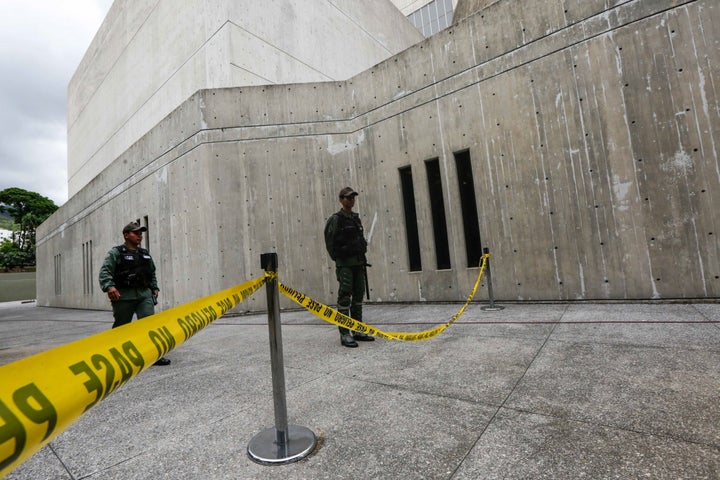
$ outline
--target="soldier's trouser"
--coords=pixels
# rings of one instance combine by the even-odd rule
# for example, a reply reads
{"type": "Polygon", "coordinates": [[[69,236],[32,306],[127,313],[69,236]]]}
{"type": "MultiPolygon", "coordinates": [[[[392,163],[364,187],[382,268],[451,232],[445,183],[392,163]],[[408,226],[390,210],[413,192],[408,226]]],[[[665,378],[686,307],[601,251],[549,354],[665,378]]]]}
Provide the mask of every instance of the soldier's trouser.
{"type": "MultiPolygon", "coordinates": [[[[356,320],[362,321],[362,309],[363,299],[365,292],[365,274],[364,266],[341,267],[336,267],[336,274],[339,284],[337,305],[340,312],[351,317],[356,320]]],[[[340,334],[350,333],[349,329],[339,326],[340,334]]]]}
{"type": "Polygon", "coordinates": [[[137,320],[154,314],[154,305],[151,297],[144,297],[128,300],[122,300],[122,296],[121,299],[113,302],[112,303],[114,322],[112,328],[115,328],[127,324],[131,322],[134,314],[137,314],[137,320]]]}

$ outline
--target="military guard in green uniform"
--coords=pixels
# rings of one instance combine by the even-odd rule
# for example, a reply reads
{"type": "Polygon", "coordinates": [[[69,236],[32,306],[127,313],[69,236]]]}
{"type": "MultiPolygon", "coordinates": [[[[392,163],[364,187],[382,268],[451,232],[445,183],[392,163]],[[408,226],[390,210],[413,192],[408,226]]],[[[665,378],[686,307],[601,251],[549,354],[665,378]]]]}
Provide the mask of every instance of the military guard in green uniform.
{"type": "MultiPolygon", "coordinates": [[[[140,246],[142,239],[142,233],[148,229],[135,222],[131,222],[123,228],[124,244],[112,248],[105,259],[99,273],[99,282],[102,290],[107,293],[112,305],[114,320],[112,329],[129,323],[135,314],[140,319],[154,314],[154,306],[157,302],[159,290],[156,277],[156,268],[153,260],[148,251],[140,246]]],[[[167,365],[171,363],[169,359],[163,357],[156,361],[155,365],[167,365]]]]}
{"type": "MultiPolygon", "coordinates": [[[[339,191],[339,198],[342,208],[327,220],[324,232],[326,248],[331,258],[336,263],[336,276],[339,283],[337,305],[338,311],[362,322],[362,311],[363,297],[366,292],[366,270],[367,262],[366,257],[367,245],[359,215],[352,211],[358,193],[348,186],[339,191]]],[[[374,341],[374,337],[363,333],[353,332],[346,328],[339,327],[342,345],[351,348],[359,346],[356,341],[374,341]]]]}

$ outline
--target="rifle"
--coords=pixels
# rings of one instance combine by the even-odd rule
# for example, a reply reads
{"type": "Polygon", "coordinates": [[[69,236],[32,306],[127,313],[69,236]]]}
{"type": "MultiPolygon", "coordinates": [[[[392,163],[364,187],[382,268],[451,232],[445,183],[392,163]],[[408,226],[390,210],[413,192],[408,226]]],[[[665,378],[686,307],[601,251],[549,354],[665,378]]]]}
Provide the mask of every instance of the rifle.
{"type": "Polygon", "coordinates": [[[367,267],[371,267],[373,265],[366,263],[363,265],[364,269],[365,280],[366,292],[367,300],[370,300],[370,292],[368,278],[367,267]]]}

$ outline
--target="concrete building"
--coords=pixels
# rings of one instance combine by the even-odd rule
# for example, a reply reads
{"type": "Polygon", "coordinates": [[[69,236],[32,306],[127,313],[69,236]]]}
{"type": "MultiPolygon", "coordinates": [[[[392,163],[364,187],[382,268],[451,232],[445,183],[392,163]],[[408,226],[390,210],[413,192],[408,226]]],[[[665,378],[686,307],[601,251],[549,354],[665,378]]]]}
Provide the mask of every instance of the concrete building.
{"type": "MultiPolygon", "coordinates": [[[[378,44],[389,17],[393,41],[365,56],[348,47],[334,49],[337,55],[363,58],[337,72],[316,66],[327,78],[257,80],[242,86],[184,79],[187,54],[162,63],[157,44],[178,44],[199,23],[218,33],[232,2],[170,2],[195,6],[192,26],[152,12],[169,7],[164,0],[116,3],[109,12],[138,27],[134,35],[112,29],[107,19],[71,83],[69,142],[76,179],[73,197],[38,229],[38,304],[79,308],[109,308],[96,285],[97,269],[109,247],[121,242],[120,227],[135,218],[149,225],[148,244],[159,266],[163,307],[176,305],[260,275],[259,254],[278,251],[281,281],[324,302],[334,302],[336,281],[322,241],[322,224],[338,206],[337,190],[349,184],[361,193],[357,204],[368,234],[372,301],[463,301],[478,274],[477,261],[484,246],[492,252],[494,292],[497,300],[678,299],[717,298],[720,291],[720,217],[715,209],[720,194],[719,131],[720,5],[711,0],[627,0],[622,2],[549,0],[459,0],[453,25],[424,40],[395,23],[404,16],[392,7],[375,14],[351,35],[378,44]],[[137,62],[147,62],[142,75],[166,77],[159,89],[138,92],[122,83],[137,62]],[[93,108],[73,104],[102,92],[107,96],[93,108]],[[111,79],[123,52],[137,52],[111,79]],[[99,142],[96,130],[111,136],[99,142]]],[[[305,47],[331,44],[340,18],[365,18],[361,12],[304,22],[305,47]]],[[[222,71],[212,59],[233,57],[205,41],[205,71],[222,71]]],[[[295,31],[298,12],[274,23],[274,31],[295,31]]],[[[264,298],[252,298],[242,309],[264,309],[264,298]]],[[[242,11],[251,26],[269,18],[242,11]]],[[[354,3],[335,0],[317,14],[354,3]]]]}
{"type": "Polygon", "coordinates": [[[68,195],[74,195],[162,119],[194,93],[201,89],[243,86],[345,80],[419,41],[422,37],[387,0],[373,0],[364,4],[352,1],[273,0],[260,4],[248,0],[211,2],[204,0],[116,0],[73,77],[68,88],[68,195]]]}

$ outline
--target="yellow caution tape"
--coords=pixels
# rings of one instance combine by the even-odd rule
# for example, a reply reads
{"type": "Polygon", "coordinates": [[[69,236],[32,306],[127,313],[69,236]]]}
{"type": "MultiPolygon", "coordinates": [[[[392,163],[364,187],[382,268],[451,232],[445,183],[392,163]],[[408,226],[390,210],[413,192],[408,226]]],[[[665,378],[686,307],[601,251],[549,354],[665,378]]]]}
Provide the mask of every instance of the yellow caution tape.
{"type": "Polygon", "coordinates": [[[480,270],[476,281],[471,292],[462,308],[447,322],[432,329],[420,332],[385,332],[365,323],[354,319],[324,304],[315,300],[300,292],[279,283],[279,291],[318,317],[330,323],[358,332],[389,340],[408,341],[418,341],[427,340],[434,337],[446,329],[460,317],[473,299],[476,293],[486,266],[490,254],[484,254],[481,258],[480,270]]]}
{"type": "MultiPolygon", "coordinates": [[[[0,477],[4,476],[65,430],[83,414],[114,391],[202,329],[252,295],[270,279],[277,280],[277,272],[268,272],[263,276],[191,302],[142,319],[0,367],[0,477]]],[[[390,340],[417,341],[430,339],[442,332],[459,318],[473,299],[484,272],[489,254],[485,254],[481,259],[480,271],[473,288],[462,308],[446,323],[424,332],[385,332],[350,317],[278,282],[282,293],[323,320],[359,332],[390,340]]]]}
{"type": "Polygon", "coordinates": [[[134,322],[0,367],[0,477],[4,476],[67,428],[85,412],[156,361],[257,291],[268,279],[263,276],[239,285],[134,322]]]}

